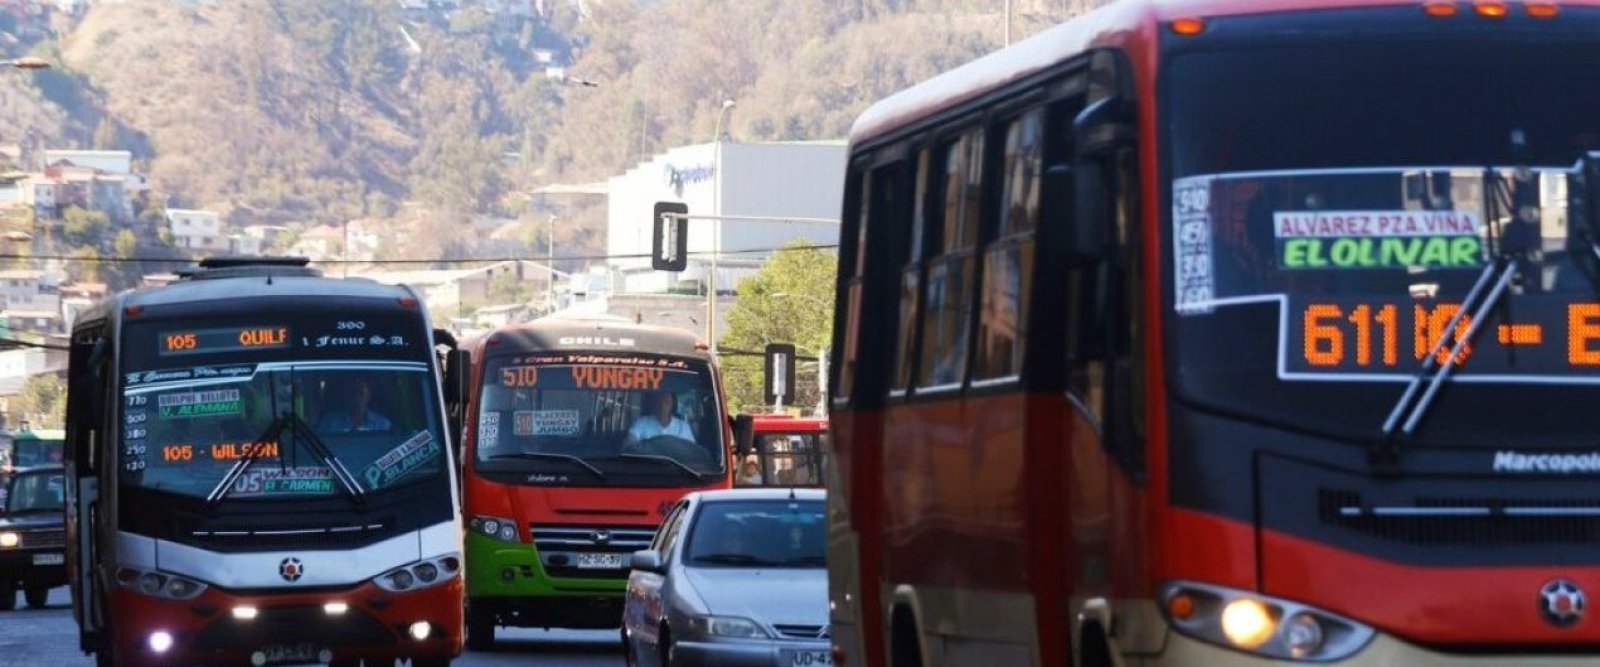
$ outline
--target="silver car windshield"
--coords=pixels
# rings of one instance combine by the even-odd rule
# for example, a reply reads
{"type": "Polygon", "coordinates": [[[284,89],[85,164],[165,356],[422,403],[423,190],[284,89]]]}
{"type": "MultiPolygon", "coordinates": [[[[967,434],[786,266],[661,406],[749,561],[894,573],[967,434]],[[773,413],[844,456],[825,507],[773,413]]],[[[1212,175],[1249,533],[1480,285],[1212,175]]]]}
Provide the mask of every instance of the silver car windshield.
{"type": "Polygon", "coordinates": [[[708,503],[700,509],[686,547],[686,563],[692,566],[718,567],[803,568],[821,568],[825,566],[825,504],[819,500],[772,499],[774,500],[720,501],[708,503]]]}

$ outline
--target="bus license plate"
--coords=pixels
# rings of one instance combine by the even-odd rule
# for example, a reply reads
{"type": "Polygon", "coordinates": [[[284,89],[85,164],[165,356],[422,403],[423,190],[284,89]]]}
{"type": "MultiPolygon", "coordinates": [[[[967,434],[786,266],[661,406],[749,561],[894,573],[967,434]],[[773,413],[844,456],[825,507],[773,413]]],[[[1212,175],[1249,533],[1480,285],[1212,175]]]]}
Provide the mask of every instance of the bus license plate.
{"type": "Polygon", "coordinates": [[[827,650],[786,650],[782,651],[781,664],[793,667],[814,667],[831,665],[831,653],[827,650]]]}
{"type": "Polygon", "coordinates": [[[623,561],[622,554],[610,553],[579,553],[576,560],[578,569],[619,569],[623,567],[623,561]]]}
{"type": "Polygon", "coordinates": [[[42,553],[33,555],[32,562],[35,565],[64,565],[64,554],[58,553],[42,553]]]}
{"type": "Polygon", "coordinates": [[[269,646],[259,651],[260,656],[264,657],[264,664],[302,663],[319,661],[319,648],[309,644],[291,645],[269,646]]]}

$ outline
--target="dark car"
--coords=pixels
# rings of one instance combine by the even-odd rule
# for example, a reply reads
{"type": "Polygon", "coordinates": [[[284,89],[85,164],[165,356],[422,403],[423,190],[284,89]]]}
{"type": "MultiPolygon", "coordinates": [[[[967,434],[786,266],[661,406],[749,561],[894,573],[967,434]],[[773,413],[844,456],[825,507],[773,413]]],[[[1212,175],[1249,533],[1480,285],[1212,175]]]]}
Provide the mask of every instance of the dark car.
{"type": "Polygon", "coordinates": [[[14,609],[16,602],[15,590],[21,589],[29,607],[42,608],[46,604],[50,588],[67,584],[64,551],[64,471],[60,465],[16,469],[7,487],[7,496],[0,517],[0,610],[14,609]]]}

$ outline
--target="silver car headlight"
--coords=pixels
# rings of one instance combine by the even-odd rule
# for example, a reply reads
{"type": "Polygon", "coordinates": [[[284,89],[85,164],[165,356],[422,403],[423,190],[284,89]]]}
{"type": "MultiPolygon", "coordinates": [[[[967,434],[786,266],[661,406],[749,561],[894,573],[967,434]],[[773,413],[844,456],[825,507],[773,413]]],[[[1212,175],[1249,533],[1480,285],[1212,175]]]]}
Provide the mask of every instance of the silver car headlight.
{"type": "Polygon", "coordinates": [[[0,532],[0,548],[14,548],[19,546],[21,541],[20,534],[15,532],[0,532]]]}
{"type": "Polygon", "coordinates": [[[758,624],[748,618],[725,616],[715,616],[710,615],[692,617],[688,620],[691,634],[703,637],[714,637],[756,639],[770,638],[769,634],[758,624]]]}
{"type": "Polygon", "coordinates": [[[1176,631],[1205,642],[1273,658],[1310,662],[1327,662],[1345,659],[1362,649],[1376,633],[1372,628],[1338,615],[1294,602],[1230,588],[1182,581],[1164,585],[1160,596],[1162,613],[1176,631]]]}

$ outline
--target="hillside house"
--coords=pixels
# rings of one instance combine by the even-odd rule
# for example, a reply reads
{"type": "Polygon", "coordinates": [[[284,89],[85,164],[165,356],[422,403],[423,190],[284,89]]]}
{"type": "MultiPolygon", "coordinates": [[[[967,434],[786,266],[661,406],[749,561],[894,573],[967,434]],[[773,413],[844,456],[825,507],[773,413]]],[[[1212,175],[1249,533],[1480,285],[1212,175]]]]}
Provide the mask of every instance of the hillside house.
{"type": "Polygon", "coordinates": [[[175,246],[188,249],[214,252],[227,250],[229,246],[228,239],[223,231],[219,216],[216,212],[205,210],[179,209],[166,209],[170,232],[175,246]]]}

